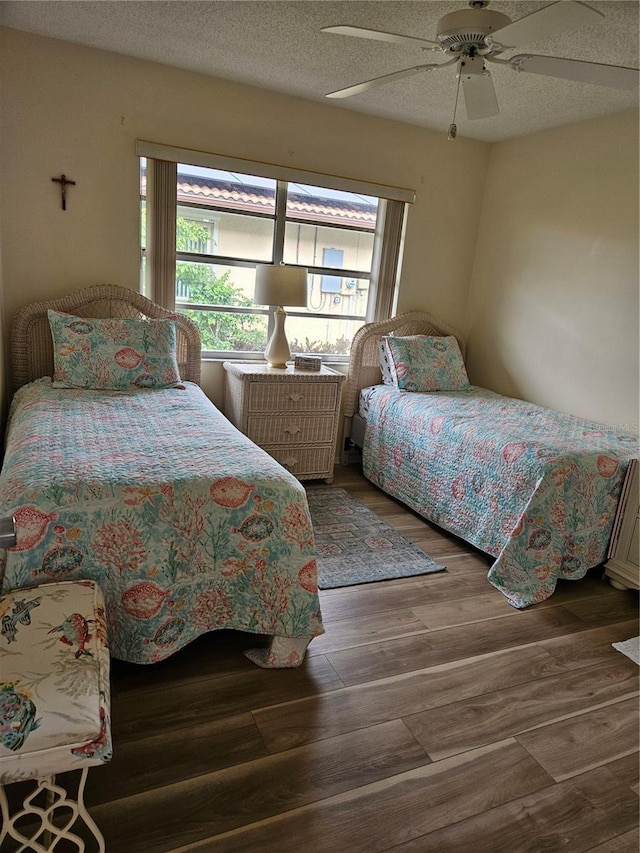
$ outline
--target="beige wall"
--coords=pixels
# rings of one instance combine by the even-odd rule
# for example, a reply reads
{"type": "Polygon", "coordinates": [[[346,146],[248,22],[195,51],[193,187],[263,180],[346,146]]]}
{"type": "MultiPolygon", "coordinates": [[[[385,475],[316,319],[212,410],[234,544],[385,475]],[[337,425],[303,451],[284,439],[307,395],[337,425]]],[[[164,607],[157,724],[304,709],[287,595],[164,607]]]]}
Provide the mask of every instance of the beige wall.
{"type": "Polygon", "coordinates": [[[638,114],[634,111],[604,117],[492,146],[466,323],[471,380],[499,391],[602,422],[638,424],[638,114]]]}
{"type": "MultiPolygon", "coordinates": [[[[212,152],[417,189],[417,201],[409,215],[400,309],[428,305],[432,312],[458,327],[463,321],[489,146],[461,138],[453,145],[440,133],[347,111],[335,106],[280,95],[118,55],[5,29],[0,31],[0,69],[4,83],[4,134],[0,178],[6,320],[22,305],[35,299],[62,295],[81,286],[106,282],[138,287],[138,161],[135,155],[136,138],[212,152]],[[60,211],[59,191],[50,178],[63,172],[78,183],[68,191],[68,211],[60,211]]],[[[208,370],[204,389],[219,403],[221,369],[208,370]]]]}

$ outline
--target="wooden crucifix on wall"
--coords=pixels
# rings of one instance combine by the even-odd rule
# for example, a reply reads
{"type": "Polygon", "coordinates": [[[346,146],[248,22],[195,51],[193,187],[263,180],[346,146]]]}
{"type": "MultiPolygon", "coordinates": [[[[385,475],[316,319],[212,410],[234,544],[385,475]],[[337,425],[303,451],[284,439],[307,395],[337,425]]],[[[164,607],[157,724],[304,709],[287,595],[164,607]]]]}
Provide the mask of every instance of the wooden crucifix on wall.
{"type": "Polygon", "coordinates": [[[61,174],[61,176],[57,178],[52,178],[51,180],[60,184],[61,196],[61,202],[62,210],[66,210],[66,187],[70,185],[74,185],[77,183],[74,181],[66,178],[66,174],[61,174]]]}

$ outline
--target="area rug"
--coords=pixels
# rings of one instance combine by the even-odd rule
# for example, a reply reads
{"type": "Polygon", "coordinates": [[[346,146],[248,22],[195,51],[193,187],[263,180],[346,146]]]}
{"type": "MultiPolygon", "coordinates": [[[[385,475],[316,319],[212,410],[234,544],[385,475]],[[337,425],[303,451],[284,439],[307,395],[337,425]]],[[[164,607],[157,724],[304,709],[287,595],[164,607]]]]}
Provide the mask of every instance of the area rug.
{"type": "Polygon", "coordinates": [[[318,568],[318,586],[322,589],[334,588],[390,579],[444,571],[446,567],[436,562],[368,508],[354,498],[345,490],[338,488],[311,488],[306,491],[314,530],[318,568]]]}
{"type": "Polygon", "coordinates": [[[640,637],[635,637],[625,641],[614,643],[612,645],[615,649],[628,657],[640,666],[640,637]]]}

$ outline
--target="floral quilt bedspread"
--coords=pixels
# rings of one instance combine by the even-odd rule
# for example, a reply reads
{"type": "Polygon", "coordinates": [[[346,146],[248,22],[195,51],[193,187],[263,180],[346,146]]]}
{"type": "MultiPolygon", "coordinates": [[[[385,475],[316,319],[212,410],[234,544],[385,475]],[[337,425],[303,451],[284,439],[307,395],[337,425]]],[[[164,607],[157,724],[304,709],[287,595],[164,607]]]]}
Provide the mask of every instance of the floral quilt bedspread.
{"type": "Polygon", "coordinates": [[[2,592],[57,579],[93,578],[104,591],[112,656],[138,664],[160,661],[206,631],[227,628],[278,637],[311,637],[323,633],[317,589],[313,532],[304,489],[294,477],[232,426],[193,383],[185,383],[185,388],[126,392],[54,389],[47,378],[22,387],[14,398],[10,412],[5,459],[0,476],[0,516],[15,516],[17,544],[1,555],[0,575],[2,592]]]}
{"type": "Polygon", "coordinates": [[[367,427],[363,452],[363,467],[366,477],[428,519],[496,558],[487,577],[516,607],[524,607],[542,601],[553,593],[558,578],[580,578],[605,559],[628,460],[638,455],[638,435],[504,396],[476,386],[457,392],[410,393],[377,385],[368,395],[367,427]]]}

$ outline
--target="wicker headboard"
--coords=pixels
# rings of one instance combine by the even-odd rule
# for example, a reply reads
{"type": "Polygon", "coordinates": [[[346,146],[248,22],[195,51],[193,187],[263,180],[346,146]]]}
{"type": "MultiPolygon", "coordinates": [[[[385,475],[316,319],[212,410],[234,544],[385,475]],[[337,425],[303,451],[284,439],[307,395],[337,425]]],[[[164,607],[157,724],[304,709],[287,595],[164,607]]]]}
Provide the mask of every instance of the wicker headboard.
{"type": "MultiPolygon", "coordinates": [[[[40,377],[53,375],[53,347],[47,312],[50,309],[85,317],[102,318],[131,318],[136,319],[165,317],[171,313],[135,291],[120,286],[105,284],[82,289],[62,298],[34,303],[21,308],[13,318],[11,332],[11,365],[14,390],[40,377]]],[[[199,384],[201,371],[201,341],[199,329],[191,319],[183,315],[177,314],[177,357],[181,378],[199,384]]]]}
{"type": "Polygon", "coordinates": [[[344,416],[349,419],[357,412],[359,395],[362,388],[381,383],[381,374],[379,364],[379,342],[382,336],[392,333],[399,335],[411,335],[418,334],[429,335],[454,336],[457,340],[463,356],[465,355],[465,342],[460,334],[428,313],[420,311],[411,311],[396,316],[386,321],[366,324],[357,331],[351,345],[349,369],[344,394],[344,416]]]}

